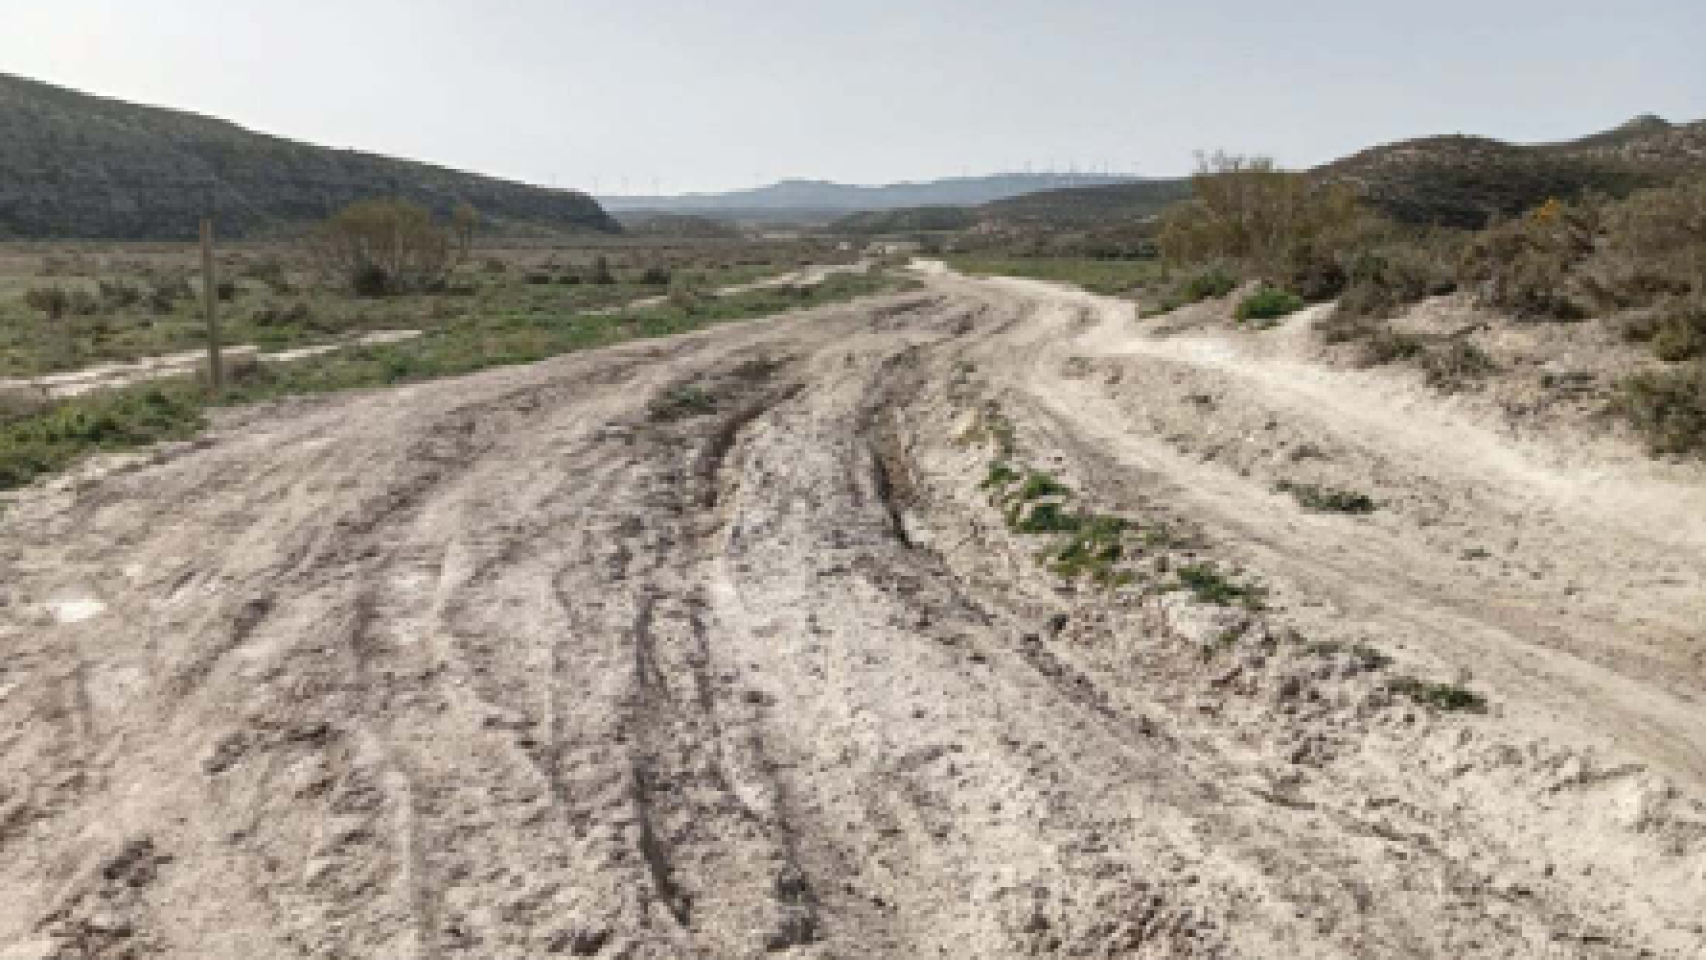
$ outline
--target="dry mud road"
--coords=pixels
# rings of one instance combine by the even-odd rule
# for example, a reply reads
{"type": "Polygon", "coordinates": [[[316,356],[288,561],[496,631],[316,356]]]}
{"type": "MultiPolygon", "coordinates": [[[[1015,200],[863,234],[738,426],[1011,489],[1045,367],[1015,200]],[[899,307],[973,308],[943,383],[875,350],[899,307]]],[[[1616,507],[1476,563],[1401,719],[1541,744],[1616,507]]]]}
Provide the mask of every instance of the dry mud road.
{"type": "Polygon", "coordinates": [[[236,413],[204,440],[148,453],[17,497],[0,530],[0,958],[597,957],[1676,957],[1706,956],[1706,481],[1685,467],[1649,464],[1609,439],[1523,435],[1389,371],[1337,371],[1308,360],[1306,318],[1256,336],[1171,319],[1139,324],[1126,306],[1019,281],[975,281],[932,273],[915,292],[437,383],[236,413]],[[1116,517],[1122,586],[1066,579],[1038,559],[1061,535],[1015,533],[987,480],[993,460],[1048,473],[1072,494],[1061,509],[1116,517]],[[1380,503],[1371,516],[1310,513],[1275,488],[1284,481],[1364,490],[1380,503]],[[1460,686],[1487,698],[1484,712],[1439,710],[1405,678],[1460,686]],[[1266,603],[1214,605],[1213,589],[1260,584],[1266,603]],[[1204,600],[1171,587],[1212,569],[1204,600]]]}

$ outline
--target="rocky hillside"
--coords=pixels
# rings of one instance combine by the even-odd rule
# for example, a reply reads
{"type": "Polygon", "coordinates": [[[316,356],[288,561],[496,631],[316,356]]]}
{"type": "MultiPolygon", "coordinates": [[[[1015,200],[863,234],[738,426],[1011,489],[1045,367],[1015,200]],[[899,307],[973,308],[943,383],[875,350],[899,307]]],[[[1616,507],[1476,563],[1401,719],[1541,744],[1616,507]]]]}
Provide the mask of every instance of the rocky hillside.
{"type": "Polygon", "coordinates": [[[256,133],[221,120],[96,97],[0,73],[0,238],[180,239],[194,236],[206,193],[211,185],[222,234],[237,236],[287,232],[365,196],[400,196],[444,212],[463,199],[498,227],[529,230],[618,232],[620,228],[592,198],[580,192],[540,188],[414,162],[321,147],[256,133]]]}
{"type": "Polygon", "coordinates": [[[1373,205],[1399,221],[1480,229],[1494,216],[1515,214],[1552,198],[1568,199],[1593,191],[1620,195],[1638,187],[1662,184],[1692,171],[1706,170],[1706,122],[1677,126],[1653,116],[1643,116],[1606,132],[1560,143],[1525,145],[1472,136],[1429,137],[1376,147],[1317,169],[1316,173],[1325,179],[1356,182],[1373,205]]]}

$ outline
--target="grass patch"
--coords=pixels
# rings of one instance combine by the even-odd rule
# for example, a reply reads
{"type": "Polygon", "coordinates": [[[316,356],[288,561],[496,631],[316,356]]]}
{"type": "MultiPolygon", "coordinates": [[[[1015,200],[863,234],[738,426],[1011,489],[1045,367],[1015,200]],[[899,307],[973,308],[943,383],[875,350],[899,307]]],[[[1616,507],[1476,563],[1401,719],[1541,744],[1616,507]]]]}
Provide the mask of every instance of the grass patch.
{"type": "Polygon", "coordinates": [[[1417,702],[1444,712],[1463,712],[1484,713],[1488,705],[1484,697],[1460,685],[1429,682],[1407,676],[1394,679],[1388,687],[1395,693],[1407,697],[1417,702]]]}
{"type": "Polygon", "coordinates": [[[716,402],[713,396],[701,388],[689,383],[669,387],[652,401],[648,409],[648,418],[654,422],[668,422],[715,413],[716,402]]]}
{"type": "Polygon", "coordinates": [[[1266,592],[1260,585],[1240,583],[1207,562],[1180,566],[1176,572],[1180,588],[1189,591],[1198,602],[1219,606],[1242,606],[1248,609],[1260,609],[1265,602],[1266,592]]]}
{"type": "Polygon", "coordinates": [[[1192,274],[1173,288],[1157,305],[1144,311],[1143,316],[1147,318],[1162,315],[1192,304],[1229,295],[1237,288],[1240,279],[1228,268],[1221,265],[1213,265],[1192,274]]]}
{"type": "Polygon", "coordinates": [[[1241,300],[1235,308],[1234,317],[1240,323],[1255,322],[1259,325],[1268,325],[1303,308],[1304,302],[1300,297],[1287,291],[1271,287],[1264,287],[1241,300]]]}
{"type": "Polygon", "coordinates": [[[980,485],[981,489],[1004,493],[1008,488],[1021,481],[1021,474],[1004,461],[994,461],[990,463],[986,477],[980,485]]]}
{"type": "Polygon", "coordinates": [[[1131,583],[1135,578],[1130,572],[1118,570],[1117,566],[1125,557],[1124,537],[1130,523],[1122,518],[1110,516],[1081,516],[1076,529],[1061,543],[1046,553],[1045,560],[1053,573],[1069,580],[1087,576],[1101,586],[1119,586],[1131,583]]]}
{"type": "Polygon", "coordinates": [[[1056,480],[1052,475],[1038,471],[1029,471],[1017,493],[1018,498],[1025,501],[1032,501],[1051,496],[1071,496],[1071,490],[1056,480]]]}
{"type": "Polygon", "coordinates": [[[217,401],[209,399],[192,379],[180,379],[77,397],[0,426],[0,490],[20,488],[41,476],[59,471],[89,453],[126,449],[191,436],[203,426],[208,406],[248,404],[290,396],[410,383],[539,360],[564,353],[607,346],[629,340],[677,334],[724,322],[754,318],[851,299],[892,288],[892,281],[882,275],[839,274],[814,287],[765,289],[718,298],[690,308],[668,303],[638,311],[608,314],[500,313],[439,328],[411,341],[353,348],[295,363],[264,365],[230,386],[217,401]]]}
{"type": "Polygon", "coordinates": [[[1079,515],[1066,509],[1062,504],[1054,502],[1045,502],[1032,505],[1028,511],[1023,503],[1016,503],[1008,510],[1009,527],[1017,532],[1027,534],[1060,533],[1070,533],[1078,531],[1084,519],[1079,515]]]}
{"type": "Polygon", "coordinates": [[[154,385],[93,395],[0,426],[0,491],[23,487],[39,477],[62,470],[80,458],[94,452],[125,449],[190,436],[204,426],[204,402],[195,386],[186,382],[163,385],[154,385]]]}
{"type": "Polygon", "coordinates": [[[1308,484],[1298,484],[1284,482],[1279,485],[1280,491],[1291,495],[1302,506],[1309,511],[1358,515],[1366,515],[1377,511],[1377,505],[1373,499],[1362,493],[1308,484]]]}

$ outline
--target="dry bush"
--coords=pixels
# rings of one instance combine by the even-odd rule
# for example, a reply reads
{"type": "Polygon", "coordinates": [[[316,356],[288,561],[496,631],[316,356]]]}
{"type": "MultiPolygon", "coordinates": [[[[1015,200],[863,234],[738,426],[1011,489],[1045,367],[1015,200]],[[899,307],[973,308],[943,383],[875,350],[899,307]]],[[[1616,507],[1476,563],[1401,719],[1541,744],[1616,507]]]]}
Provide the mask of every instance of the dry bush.
{"type": "Polygon", "coordinates": [[[1450,293],[1457,288],[1457,268],[1461,239],[1452,231],[1432,231],[1393,236],[1348,256],[1346,284],[1335,310],[1335,320],[1390,318],[1407,306],[1430,297],[1450,293]]]}
{"type": "Polygon", "coordinates": [[[1656,454],[1685,454],[1706,452],[1706,364],[1696,361],[1676,369],[1644,372],[1631,377],[1623,383],[1617,405],[1656,454]]]}
{"type": "Polygon", "coordinates": [[[1630,338],[1650,340],[1655,355],[1661,360],[1668,362],[1678,362],[1706,356],[1706,297],[1691,298],[1671,298],[1662,303],[1656,310],[1645,315],[1639,328],[1632,324],[1625,327],[1625,334],[1642,333],[1646,335],[1630,338]]]}
{"type": "Polygon", "coordinates": [[[339,212],[313,232],[308,243],[309,252],[324,275],[335,278],[360,296],[378,296],[422,290],[437,285],[469,254],[473,229],[460,222],[448,227],[438,224],[428,210],[398,198],[360,201],[339,212]]]}
{"type": "Polygon", "coordinates": [[[1193,197],[1165,213],[1158,241],[1162,255],[1175,264],[1234,261],[1262,280],[1314,300],[1336,296],[1346,280],[1338,252],[1355,247],[1380,225],[1363,208],[1352,185],[1314,183],[1307,174],[1281,170],[1268,158],[1249,158],[1219,153],[1199,159],[1199,170],[1193,178],[1193,197]]]}
{"type": "Polygon", "coordinates": [[[1481,304],[1527,319],[1579,320],[1592,314],[1595,298],[1591,290],[1579,280],[1579,270],[1594,254],[1603,219],[1598,204],[1569,205],[1554,200],[1523,216],[1492,224],[1467,245],[1460,273],[1465,284],[1476,288],[1481,304]]]}
{"type": "Polygon", "coordinates": [[[1421,364],[1429,386],[1447,392],[1463,389],[1473,381],[1487,376],[1496,371],[1497,367],[1491,356],[1478,346],[1462,339],[1452,339],[1445,343],[1425,350],[1421,357],[1421,364]]]}
{"type": "Polygon", "coordinates": [[[1706,296],[1706,179],[1665,188],[1644,190],[1604,209],[1603,240],[1590,265],[1586,281],[1607,305],[1621,307],[1636,306],[1690,293],[1706,296]]]}
{"type": "Polygon", "coordinates": [[[1649,307],[1672,298],[1706,295],[1706,180],[1644,190],[1617,202],[1593,198],[1570,204],[1554,200],[1526,215],[1491,226],[1471,243],[1463,260],[1463,281],[1476,288],[1482,303],[1530,319],[1579,319],[1597,314],[1649,307]]]}

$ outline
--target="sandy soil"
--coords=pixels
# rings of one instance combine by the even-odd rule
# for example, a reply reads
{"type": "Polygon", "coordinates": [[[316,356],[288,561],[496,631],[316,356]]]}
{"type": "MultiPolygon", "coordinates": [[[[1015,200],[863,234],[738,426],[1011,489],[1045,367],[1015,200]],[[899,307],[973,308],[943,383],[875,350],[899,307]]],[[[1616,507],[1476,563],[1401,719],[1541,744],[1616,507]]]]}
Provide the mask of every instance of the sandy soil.
{"type": "Polygon", "coordinates": [[[1141,325],[1124,305],[1021,281],[971,281],[937,272],[916,292],[426,385],[234,412],[207,438],[108,463],[15,498],[0,530],[0,957],[1027,957],[1698,957],[1706,953],[1706,482],[1695,468],[1648,463],[1614,438],[1511,430],[1471,402],[1436,397],[1400,371],[1348,371],[1313,362],[1305,317],[1257,336],[1174,319],[1141,325]],[[1134,584],[1107,589],[1061,579],[1035,559],[1050,538],[1012,533],[981,483],[995,456],[1053,471],[1087,506],[1167,534],[1130,545],[1134,584]],[[1267,610],[1213,607],[1168,589],[1168,570],[1194,559],[1267,586],[1267,610]],[[1370,517],[1307,513],[1275,487],[1286,481],[1365,490],[1381,505],[1370,517]],[[1441,713],[1396,691],[1399,676],[1460,683],[1488,697],[1486,713],[1441,713]],[[655,405],[686,384],[715,400],[703,414],[655,405]]]}

